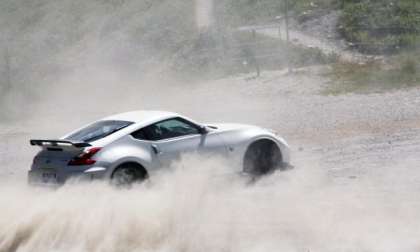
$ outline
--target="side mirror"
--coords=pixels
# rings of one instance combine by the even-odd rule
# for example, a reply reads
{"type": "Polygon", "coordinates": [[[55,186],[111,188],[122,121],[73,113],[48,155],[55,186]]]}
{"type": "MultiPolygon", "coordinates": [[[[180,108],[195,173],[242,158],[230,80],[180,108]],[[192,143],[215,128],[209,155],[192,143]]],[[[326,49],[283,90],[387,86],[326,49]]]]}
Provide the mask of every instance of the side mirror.
{"type": "Polygon", "coordinates": [[[200,126],[199,127],[199,133],[203,135],[208,133],[208,130],[206,126],[202,125],[200,126]]]}

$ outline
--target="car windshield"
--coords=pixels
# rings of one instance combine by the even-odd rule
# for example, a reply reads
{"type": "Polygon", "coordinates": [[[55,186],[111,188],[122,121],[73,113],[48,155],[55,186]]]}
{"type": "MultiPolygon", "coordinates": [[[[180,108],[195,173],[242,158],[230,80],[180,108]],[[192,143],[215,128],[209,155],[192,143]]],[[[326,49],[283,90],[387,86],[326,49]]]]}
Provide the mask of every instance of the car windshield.
{"type": "Polygon", "coordinates": [[[92,124],[72,134],[64,139],[75,141],[87,142],[91,142],[105,137],[110,135],[134,123],[132,122],[126,121],[107,120],[103,121],[100,121],[92,124]]]}

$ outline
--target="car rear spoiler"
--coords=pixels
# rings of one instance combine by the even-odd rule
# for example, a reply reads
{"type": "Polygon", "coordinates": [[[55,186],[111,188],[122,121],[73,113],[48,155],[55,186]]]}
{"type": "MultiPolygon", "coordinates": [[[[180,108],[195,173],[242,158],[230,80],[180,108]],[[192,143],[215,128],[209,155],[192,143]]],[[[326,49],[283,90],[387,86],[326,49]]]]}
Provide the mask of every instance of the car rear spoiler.
{"type": "Polygon", "coordinates": [[[40,147],[47,146],[62,147],[71,146],[76,148],[80,148],[92,146],[88,143],[84,142],[78,142],[67,140],[45,140],[31,139],[29,143],[33,146],[42,146],[40,147]]]}

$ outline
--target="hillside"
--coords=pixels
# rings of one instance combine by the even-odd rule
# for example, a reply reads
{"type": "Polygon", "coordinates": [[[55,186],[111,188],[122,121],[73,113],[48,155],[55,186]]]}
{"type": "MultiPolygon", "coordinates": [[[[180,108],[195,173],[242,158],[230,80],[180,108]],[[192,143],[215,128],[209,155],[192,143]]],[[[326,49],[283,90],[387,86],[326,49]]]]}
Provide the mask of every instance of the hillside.
{"type": "MultiPolygon", "coordinates": [[[[61,79],[80,70],[92,69],[92,76],[99,72],[104,72],[127,76],[136,79],[142,78],[152,72],[156,73],[164,72],[169,75],[184,78],[212,78],[247,71],[253,68],[245,64],[250,44],[255,40],[248,34],[240,34],[230,31],[199,30],[194,0],[168,0],[152,1],[118,0],[66,0],[62,1],[40,0],[29,2],[22,0],[6,0],[0,2],[0,73],[0,97],[3,103],[9,99],[14,100],[36,99],[39,93],[43,93],[43,88],[58,84],[61,79]]],[[[277,52],[276,57],[261,63],[263,67],[276,68],[285,66],[287,61],[282,54],[286,45],[262,37],[264,43],[257,48],[263,53],[269,53],[273,46],[277,52]]],[[[308,64],[315,53],[299,48],[291,48],[295,53],[291,56],[301,65],[308,64]]],[[[233,20],[226,20],[222,27],[233,27],[233,20]]],[[[226,3],[225,9],[230,10],[226,3]]],[[[217,5],[216,9],[224,6],[217,5]]]]}
{"type": "MultiPolygon", "coordinates": [[[[329,55],[316,47],[290,45],[269,36],[256,36],[248,31],[237,31],[240,26],[278,22],[275,18],[284,14],[286,2],[270,0],[226,0],[214,1],[214,26],[204,30],[198,27],[196,12],[196,0],[162,0],[158,1],[110,0],[66,0],[62,1],[40,0],[29,2],[22,0],[5,0],[0,2],[0,76],[0,98],[3,105],[15,100],[37,99],[45,87],[49,87],[80,70],[90,71],[89,76],[104,72],[119,75],[140,81],[146,75],[154,74],[183,79],[217,78],[247,72],[282,69],[289,65],[296,67],[333,63],[337,60],[334,54],[329,55]]],[[[299,29],[299,24],[308,24],[333,13],[338,16],[337,23],[333,25],[340,39],[344,39],[348,49],[364,54],[387,55],[386,65],[369,64],[368,73],[357,71],[356,79],[352,75],[357,66],[339,65],[333,73],[334,81],[348,78],[369,85],[373,82],[388,82],[403,79],[408,85],[417,85],[419,61],[418,45],[420,17],[419,2],[403,0],[397,2],[372,0],[348,1],[340,0],[289,1],[292,29],[299,29]],[[380,73],[391,68],[393,72],[371,78],[371,73],[380,73]],[[390,79],[388,75],[399,76],[390,79]],[[370,76],[363,79],[359,76],[370,76]]],[[[4,111],[20,109],[13,106],[4,111]]]]}
{"type": "MultiPolygon", "coordinates": [[[[339,21],[337,28],[350,45],[362,52],[379,54],[390,53],[395,53],[405,49],[416,48],[419,42],[420,24],[420,2],[411,0],[403,0],[397,1],[385,0],[312,0],[303,0],[289,1],[289,15],[299,22],[305,22],[312,19],[321,17],[331,11],[339,11],[339,21]]],[[[225,0],[218,3],[221,5],[220,11],[231,24],[258,23],[270,21],[274,21],[276,16],[284,15],[286,5],[285,1],[262,0],[258,1],[240,0],[225,0]]]]}

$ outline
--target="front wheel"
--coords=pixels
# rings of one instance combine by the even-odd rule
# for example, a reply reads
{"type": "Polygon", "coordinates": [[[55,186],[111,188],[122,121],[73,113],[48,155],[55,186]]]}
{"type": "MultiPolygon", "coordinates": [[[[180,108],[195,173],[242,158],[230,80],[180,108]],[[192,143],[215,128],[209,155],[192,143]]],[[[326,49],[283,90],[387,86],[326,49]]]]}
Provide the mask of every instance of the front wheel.
{"type": "Polygon", "coordinates": [[[244,172],[255,176],[264,175],[269,173],[280,167],[282,163],[282,157],[281,152],[279,148],[276,143],[267,139],[259,140],[251,144],[245,154],[244,161],[244,172]]]}

